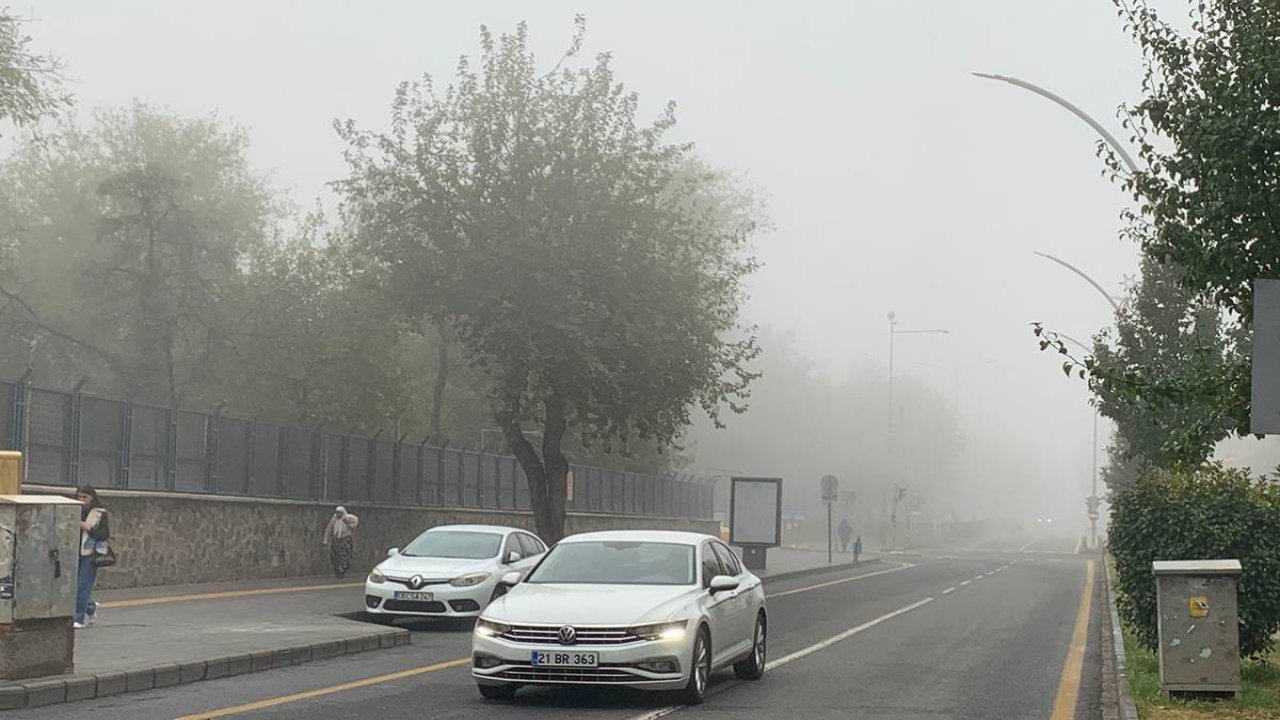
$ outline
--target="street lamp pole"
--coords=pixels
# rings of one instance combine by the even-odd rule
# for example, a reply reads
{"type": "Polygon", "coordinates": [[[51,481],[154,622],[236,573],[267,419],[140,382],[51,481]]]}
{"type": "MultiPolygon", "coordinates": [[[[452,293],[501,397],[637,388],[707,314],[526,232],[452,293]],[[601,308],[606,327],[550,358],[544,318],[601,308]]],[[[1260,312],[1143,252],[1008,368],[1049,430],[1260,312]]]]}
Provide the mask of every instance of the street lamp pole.
{"type": "MultiPolygon", "coordinates": [[[[1092,440],[1092,454],[1093,458],[1092,467],[1091,494],[1087,500],[1088,514],[1090,522],[1090,547],[1096,549],[1097,545],[1097,521],[1099,517],[1098,510],[1100,503],[1098,492],[1098,425],[1100,412],[1096,405],[1094,409],[1092,440]]],[[[1087,353],[1092,352],[1092,350],[1076,339],[1058,332],[1057,336],[1079,347],[1087,353]]]]}
{"type": "Polygon", "coordinates": [[[894,439],[894,356],[895,336],[901,334],[949,334],[949,330],[941,329],[905,330],[898,329],[895,313],[891,310],[888,314],[889,326],[889,333],[888,394],[889,398],[888,431],[889,472],[893,492],[891,522],[892,529],[896,530],[896,519],[900,492],[897,483],[896,458],[894,439]]]}

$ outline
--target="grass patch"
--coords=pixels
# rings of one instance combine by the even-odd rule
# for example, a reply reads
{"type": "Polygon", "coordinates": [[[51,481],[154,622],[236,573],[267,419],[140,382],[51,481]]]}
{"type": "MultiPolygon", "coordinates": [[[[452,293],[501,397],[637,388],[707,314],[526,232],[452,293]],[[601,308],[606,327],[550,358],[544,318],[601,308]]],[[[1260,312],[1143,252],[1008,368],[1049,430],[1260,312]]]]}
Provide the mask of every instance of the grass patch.
{"type": "Polygon", "coordinates": [[[1159,681],[1159,661],[1155,653],[1142,647],[1126,626],[1123,631],[1131,691],[1141,718],[1145,720],[1189,720],[1205,718],[1239,720],[1280,719],[1280,664],[1244,661],[1242,668],[1242,691],[1240,699],[1215,702],[1189,701],[1167,698],[1161,693],[1159,681]]]}

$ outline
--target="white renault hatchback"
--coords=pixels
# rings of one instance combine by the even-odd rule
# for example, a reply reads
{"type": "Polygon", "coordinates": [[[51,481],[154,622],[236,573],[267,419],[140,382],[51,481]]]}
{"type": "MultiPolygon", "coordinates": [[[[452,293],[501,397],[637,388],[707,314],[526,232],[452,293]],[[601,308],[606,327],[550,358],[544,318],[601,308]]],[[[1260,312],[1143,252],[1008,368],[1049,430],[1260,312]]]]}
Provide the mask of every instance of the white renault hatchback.
{"type": "Polygon", "coordinates": [[[511,699],[521,685],[587,685],[682,691],[684,701],[695,705],[704,699],[710,674],[731,664],[740,679],[760,679],[765,671],[767,616],[762,581],[744,568],[731,550],[717,539],[703,534],[649,531],[613,531],[575,535],[556,544],[523,581],[513,575],[503,577],[503,584],[518,583],[488,607],[477,622],[473,636],[472,667],[481,695],[490,699],[511,699]]]}
{"type": "Polygon", "coordinates": [[[546,545],[534,535],[518,528],[477,525],[452,525],[432,528],[421,534],[402,550],[391,548],[386,559],[372,570],[365,584],[365,604],[368,615],[376,621],[389,622],[398,616],[427,617],[476,617],[493,598],[500,579],[510,573],[525,574],[547,550],[546,545]]]}

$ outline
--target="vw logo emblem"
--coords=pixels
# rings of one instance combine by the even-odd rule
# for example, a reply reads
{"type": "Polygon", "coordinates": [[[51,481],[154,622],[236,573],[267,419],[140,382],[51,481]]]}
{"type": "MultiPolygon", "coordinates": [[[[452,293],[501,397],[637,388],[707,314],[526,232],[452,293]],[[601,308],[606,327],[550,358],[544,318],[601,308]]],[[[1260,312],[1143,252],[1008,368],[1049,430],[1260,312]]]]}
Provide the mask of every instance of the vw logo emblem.
{"type": "Polygon", "coordinates": [[[576,631],[574,627],[570,626],[564,626],[558,629],[558,639],[561,644],[566,645],[573,645],[576,639],[576,631]]]}
{"type": "Polygon", "coordinates": [[[410,588],[416,590],[422,587],[424,583],[424,578],[420,575],[415,575],[409,579],[408,584],[410,588]]]}

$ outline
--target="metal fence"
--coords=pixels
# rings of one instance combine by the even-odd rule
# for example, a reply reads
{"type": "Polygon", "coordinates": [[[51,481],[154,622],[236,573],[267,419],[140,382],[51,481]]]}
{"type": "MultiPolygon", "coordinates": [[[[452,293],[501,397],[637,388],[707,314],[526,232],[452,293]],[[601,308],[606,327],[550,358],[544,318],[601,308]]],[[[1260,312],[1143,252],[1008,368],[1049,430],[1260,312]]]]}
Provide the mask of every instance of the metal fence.
{"type": "MultiPolygon", "coordinates": [[[[108,488],[426,506],[526,510],[531,506],[524,472],[513,457],[421,442],[344,434],[321,428],[305,428],[97,397],[77,391],[69,392],[42,389],[21,381],[0,383],[0,449],[20,449],[27,459],[26,483],[71,486],[86,483],[108,488]]],[[[713,481],[691,477],[655,476],[573,465],[568,506],[570,511],[710,519],[713,513],[713,481]]]]}

